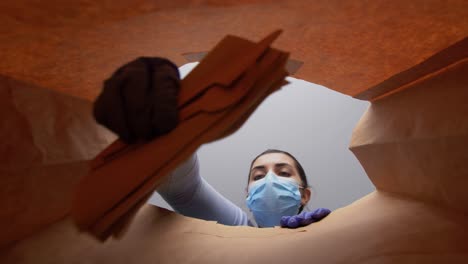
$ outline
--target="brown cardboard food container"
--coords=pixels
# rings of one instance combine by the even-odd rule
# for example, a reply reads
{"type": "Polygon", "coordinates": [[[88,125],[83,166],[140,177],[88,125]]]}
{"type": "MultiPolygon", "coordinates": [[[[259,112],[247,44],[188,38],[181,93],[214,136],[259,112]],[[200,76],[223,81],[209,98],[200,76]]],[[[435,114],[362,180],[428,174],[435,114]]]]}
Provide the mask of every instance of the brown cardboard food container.
{"type": "Polygon", "coordinates": [[[39,4],[31,0],[18,3],[2,2],[0,85],[1,126],[0,235],[0,263],[241,263],[245,262],[276,263],[303,261],[322,263],[468,263],[468,194],[465,190],[468,179],[467,151],[468,141],[468,66],[467,61],[468,9],[465,1],[352,1],[295,1],[280,3],[269,1],[176,1],[163,6],[147,1],[122,1],[111,6],[101,3],[75,1],[66,7],[49,2],[39,4]],[[275,45],[305,63],[294,75],[355,97],[372,101],[371,105],[355,128],[350,147],[376,187],[376,191],[334,212],[319,223],[293,230],[275,228],[229,227],[206,221],[188,218],[147,204],[138,213],[122,238],[101,243],[86,234],[79,233],[68,216],[71,194],[77,182],[87,171],[87,162],[114,140],[114,136],[95,124],[90,114],[91,105],[103,81],[114,69],[137,56],[164,56],[182,65],[184,53],[206,51],[227,33],[255,40],[277,28],[282,28],[284,33],[275,45]]]}

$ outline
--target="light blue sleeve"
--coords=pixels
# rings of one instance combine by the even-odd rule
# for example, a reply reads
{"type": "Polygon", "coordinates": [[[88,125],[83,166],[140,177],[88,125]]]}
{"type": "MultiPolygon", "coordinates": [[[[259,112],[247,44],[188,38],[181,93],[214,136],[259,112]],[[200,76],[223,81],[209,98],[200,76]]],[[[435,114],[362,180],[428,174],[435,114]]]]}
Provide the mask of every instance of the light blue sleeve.
{"type": "Polygon", "coordinates": [[[161,196],[176,212],[186,216],[212,221],[216,221],[222,224],[234,226],[245,225],[252,225],[249,220],[245,212],[218,192],[207,182],[200,176],[198,159],[196,153],[178,167],[169,175],[167,180],[156,190],[161,196]]]}

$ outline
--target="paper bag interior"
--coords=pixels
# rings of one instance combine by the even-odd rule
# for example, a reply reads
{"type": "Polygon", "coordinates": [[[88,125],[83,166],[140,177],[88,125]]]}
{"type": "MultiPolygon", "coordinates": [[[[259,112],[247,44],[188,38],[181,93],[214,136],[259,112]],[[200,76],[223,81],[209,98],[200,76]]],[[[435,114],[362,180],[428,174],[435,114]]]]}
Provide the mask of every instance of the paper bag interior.
{"type": "Polygon", "coordinates": [[[466,263],[468,259],[468,195],[464,189],[468,180],[468,155],[464,147],[468,145],[467,58],[468,9],[465,1],[366,2],[357,1],[346,3],[339,1],[277,3],[272,1],[177,1],[166,4],[124,1],[111,5],[76,0],[67,7],[50,2],[23,1],[19,3],[2,2],[0,84],[2,149],[0,190],[1,216],[1,263],[55,263],[76,262],[113,263],[257,262],[316,261],[320,263],[466,263]],[[350,147],[376,187],[377,191],[336,211],[319,223],[295,230],[224,226],[211,222],[187,218],[149,205],[140,210],[124,236],[103,244],[77,231],[67,216],[72,192],[77,182],[87,171],[87,162],[116,137],[94,123],[91,114],[92,102],[105,79],[120,65],[140,55],[167,57],[180,65],[184,63],[183,53],[210,50],[215,43],[228,33],[255,40],[277,28],[282,28],[285,34],[273,45],[291,52],[291,57],[305,62],[295,76],[361,99],[371,100],[372,104],[355,129],[350,147]]]}

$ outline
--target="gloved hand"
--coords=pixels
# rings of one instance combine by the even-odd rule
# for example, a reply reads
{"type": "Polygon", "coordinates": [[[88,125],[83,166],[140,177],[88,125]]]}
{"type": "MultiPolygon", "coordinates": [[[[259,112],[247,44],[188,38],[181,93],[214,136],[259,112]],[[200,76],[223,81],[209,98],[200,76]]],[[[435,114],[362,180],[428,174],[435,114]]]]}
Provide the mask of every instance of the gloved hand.
{"type": "Polygon", "coordinates": [[[177,100],[178,94],[180,87],[180,78],[177,66],[167,59],[147,57],[141,57],[122,66],[108,79],[104,83],[104,87],[94,104],[93,114],[97,122],[103,125],[118,135],[125,143],[134,143],[140,141],[146,141],[163,134],[167,133],[177,126],[178,121],[177,100]]]}
{"type": "Polygon", "coordinates": [[[280,221],[281,227],[294,228],[305,226],[306,226],[312,223],[317,222],[321,220],[331,213],[332,212],[328,209],[324,208],[319,208],[311,212],[304,212],[304,211],[297,215],[291,216],[283,216],[280,221]]]}

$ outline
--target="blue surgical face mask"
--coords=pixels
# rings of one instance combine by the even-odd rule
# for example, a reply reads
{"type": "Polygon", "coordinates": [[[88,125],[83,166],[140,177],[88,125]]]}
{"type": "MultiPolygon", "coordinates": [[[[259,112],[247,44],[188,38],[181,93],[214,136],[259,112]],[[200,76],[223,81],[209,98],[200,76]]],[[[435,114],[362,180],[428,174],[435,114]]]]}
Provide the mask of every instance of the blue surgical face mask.
{"type": "Polygon", "coordinates": [[[276,176],[273,172],[268,172],[268,174],[262,179],[255,181],[249,186],[248,195],[246,202],[247,206],[252,212],[258,225],[261,227],[271,227],[280,225],[280,220],[282,216],[291,216],[297,214],[301,203],[301,196],[298,184],[294,179],[276,176]]]}

